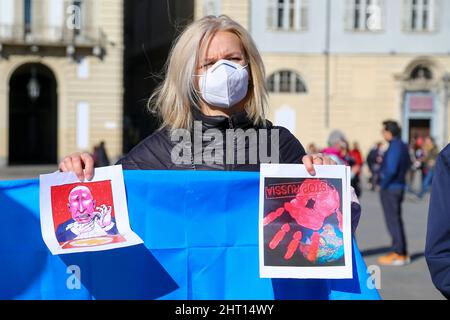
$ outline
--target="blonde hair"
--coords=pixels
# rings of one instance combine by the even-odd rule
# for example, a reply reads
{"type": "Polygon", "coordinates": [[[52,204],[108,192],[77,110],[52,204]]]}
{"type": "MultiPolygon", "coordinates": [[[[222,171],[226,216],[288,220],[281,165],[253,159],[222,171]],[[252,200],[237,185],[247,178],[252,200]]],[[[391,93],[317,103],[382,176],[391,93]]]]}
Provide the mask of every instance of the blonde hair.
{"type": "Polygon", "coordinates": [[[232,32],[240,39],[248,65],[251,82],[245,103],[245,109],[250,120],[256,125],[265,125],[265,116],[268,105],[268,95],[265,83],[265,71],[262,59],[253,40],[246,29],[226,15],[219,16],[207,16],[192,23],[179,35],[172,48],[166,66],[166,77],[149,98],[148,107],[150,111],[158,113],[162,119],[161,128],[178,129],[178,128],[191,129],[193,121],[191,110],[192,106],[200,109],[199,98],[195,85],[195,73],[202,48],[217,32],[222,31],[232,32]]]}

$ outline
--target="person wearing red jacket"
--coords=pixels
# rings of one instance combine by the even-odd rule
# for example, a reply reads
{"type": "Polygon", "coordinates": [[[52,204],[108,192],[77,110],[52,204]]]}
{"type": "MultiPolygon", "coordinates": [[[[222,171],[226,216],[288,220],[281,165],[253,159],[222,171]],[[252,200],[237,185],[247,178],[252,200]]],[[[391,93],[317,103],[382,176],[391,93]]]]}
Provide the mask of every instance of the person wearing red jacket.
{"type": "Polygon", "coordinates": [[[352,181],[352,186],[354,186],[355,190],[356,193],[358,197],[361,195],[361,188],[360,183],[361,179],[360,178],[362,170],[362,167],[364,163],[362,154],[360,150],[358,142],[354,142],[353,147],[351,151],[349,151],[349,156],[353,159],[354,163],[352,167],[353,178],[352,181]]]}

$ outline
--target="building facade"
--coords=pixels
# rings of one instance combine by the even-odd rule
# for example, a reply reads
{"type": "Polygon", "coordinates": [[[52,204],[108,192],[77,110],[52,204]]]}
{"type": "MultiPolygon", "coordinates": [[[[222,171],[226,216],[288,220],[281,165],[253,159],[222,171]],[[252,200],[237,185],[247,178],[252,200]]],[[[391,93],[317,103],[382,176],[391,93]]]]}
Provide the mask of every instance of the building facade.
{"type": "Polygon", "coordinates": [[[31,164],[56,164],[66,155],[78,150],[92,151],[93,146],[104,140],[110,158],[116,158],[122,153],[123,57],[123,0],[0,0],[0,165],[31,164]]]}
{"type": "Polygon", "coordinates": [[[208,14],[226,14],[238,21],[249,30],[256,42],[265,62],[271,107],[270,119],[290,129],[305,146],[312,142],[322,147],[326,145],[328,134],[335,129],[343,130],[350,142],[358,141],[366,153],[376,140],[381,140],[381,124],[383,120],[392,119],[399,121],[403,130],[402,136],[404,141],[409,141],[412,137],[429,135],[435,138],[440,147],[448,143],[450,136],[449,130],[450,60],[450,1],[439,0],[214,0],[196,0],[195,19],[208,14]]]}

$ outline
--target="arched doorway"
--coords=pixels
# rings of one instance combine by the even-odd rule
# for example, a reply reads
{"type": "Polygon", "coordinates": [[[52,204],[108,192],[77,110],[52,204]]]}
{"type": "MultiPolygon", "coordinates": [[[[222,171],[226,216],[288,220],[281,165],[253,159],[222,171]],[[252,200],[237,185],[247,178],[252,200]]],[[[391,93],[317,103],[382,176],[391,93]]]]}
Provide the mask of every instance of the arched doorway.
{"type": "Polygon", "coordinates": [[[53,164],[57,162],[57,83],[53,72],[47,67],[39,63],[28,63],[17,68],[13,73],[10,79],[9,86],[9,157],[8,162],[10,165],[21,164],[53,164]]]}

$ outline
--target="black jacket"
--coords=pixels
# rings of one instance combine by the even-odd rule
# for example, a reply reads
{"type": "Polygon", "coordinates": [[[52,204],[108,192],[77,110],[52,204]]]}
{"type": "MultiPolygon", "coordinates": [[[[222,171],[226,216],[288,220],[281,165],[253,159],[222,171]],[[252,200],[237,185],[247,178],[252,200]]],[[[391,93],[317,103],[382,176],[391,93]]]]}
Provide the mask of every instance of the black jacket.
{"type": "Polygon", "coordinates": [[[193,109],[193,120],[202,122],[202,129],[190,131],[190,139],[178,139],[173,142],[171,138],[171,132],[167,129],[160,129],[142,141],[117,163],[122,165],[123,169],[170,170],[198,170],[259,171],[259,164],[267,161],[261,160],[259,152],[261,148],[266,148],[268,157],[271,155],[270,143],[274,130],[278,130],[279,136],[279,159],[271,163],[301,163],[301,159],[306,153],[300,142],[285,128],[273,125],[267,120],[265,126],[255,126],[247,116],[245,111],[234,114],[228,118],[224,116],[206,116],[196,109],[193,109]],[[227,129],[232,129],[236,131],[254,129],[254,136],[257,140],[239,139],[235,136],[227,134],[227,129]],[[231,162],[226,160],[226,150],[224,146],[227,142],[233,146],[234,155],[231,162]],[[218,141],[214,138],[208,139],[211,135],[209,129],[219,129],[223,141],[218,141]],[[262,147],[260,135],[267,128],[267,143],[262,147]],[[172,153],[184,156],[184,161],[172,161],[172,153]],[[213,154],[215,161],[205,161],[204,154],[213,154]],[[201,147],[196,147],[196,141],[200,141],[201,147]],[[250,154],[256,155],[257,159],[251,158],[250,154]],[[244,155],[245,158],[238,158],[238,154],[244,155]],[[200,137],[200,131],[204,137],[200,137]],[[222,152],[215,152],[222,149],[222,152]]]}
{"type": "Polygon", "coordinates": [[[431,197],[430,201],[425,253],[426,260],[431,274],[432,280],[435,285],[447,299],[450,299],[450,198],[448,194],[450,189],[450,143],[446,148],[442,150],[437,159],[433,177],[431,197]]]}

